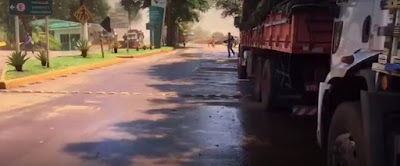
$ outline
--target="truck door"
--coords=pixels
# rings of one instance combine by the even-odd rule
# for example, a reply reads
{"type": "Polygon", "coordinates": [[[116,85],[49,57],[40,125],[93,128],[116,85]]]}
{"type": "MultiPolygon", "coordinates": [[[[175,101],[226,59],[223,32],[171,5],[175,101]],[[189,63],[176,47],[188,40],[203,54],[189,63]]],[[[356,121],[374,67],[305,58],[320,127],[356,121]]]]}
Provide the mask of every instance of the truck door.
{"type": "MultiPolygon", "coordinates": [[[[363,49],[368,49],[369,45],[369,39],[370,37],[374,11],[374,0],[341,0],[337,0],[337,3],[340,7],[340,12],[339,17],[335,19],[334,28],[334,32],[332,52],[332,59],[331,64],[333,68],[339,64],[342,57],[352,55],[358,50],[363,49]]],[[[375,0],[378,4],[381,0],[375,0]]]]}

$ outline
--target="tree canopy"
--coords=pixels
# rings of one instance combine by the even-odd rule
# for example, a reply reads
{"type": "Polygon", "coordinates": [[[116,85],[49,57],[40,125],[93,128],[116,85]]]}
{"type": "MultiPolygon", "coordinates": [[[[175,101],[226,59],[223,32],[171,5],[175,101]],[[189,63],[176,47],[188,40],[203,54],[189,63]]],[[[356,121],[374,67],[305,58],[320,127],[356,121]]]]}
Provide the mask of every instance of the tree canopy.
{"type": "MultiPolygon", "coordinates": [[[[50,18],[72,21],[77,21],[74,16],[74,14],[78,9],[80,5],[80,0],[53,0],[53,14],[50,18]]],[[[106,0],[85,0],[84,3],[89,9],[92,12],[93,16],[92,20],[89,20],[89,22],[100,23],[107,15],[110,8],[106,0]]],[[[0,0],[0,10],[5,12],[0,12],[0,29],[3,29],[8,35],[9,41],[12,37],[12,33],[14,25],[12,22],[12,16],[11,18],[9,12],[8,6],[9,8],[9,0],[0,0]]],[[[42,16],[21,16],[20,18],[22,23],[21,32],[31,32],[32,30],[30,23],[32,20],[45,18],[42,16]]]]}
{"type": "Polygon", "coordinates": [[[217,8],[222,10],[222,14],[221,14],[224,18],[230,16],[234,16],[232,17],[239,16],[241,13],[243,0],[215,0],[215,5],[217,8]]]}
{"type": "MultiPolygon", "coordinates": [[[[72,21],[76,21],[74,15],[74,14],[78,9],[80,6],[80,0],[54,0],[53,13],[52,18],[66,20],[72,21]]],[[[106,17],[110,8],[110,7],[107,2],[107,0],[84,0],[84,5],[89,8],[89,9],[93,15],[93,19],[89,22],[99,23],[106,17]]]]}
{"type": "MultiPolygon", "coordinates": [[[[210,2],[207,0],[168,0],[167,13],[167,17],[171,17],[172,20],[175,20],[176,25],[180,23],[181,22],[198,22],[200,17],[200,12],[206,12],[211,6],[210,2]]],[[[120,3],[124,8],[126,10],[133,13],[138,12],[140,8],[145,8],[150,6],[151,4],[151,0],[120,0],[120,3]]]]}
{"type": "MultiPolygon", "coordinates": [[[[72,21],[76,21],[73,15],[78,9],[80,5],[80,0],[53,0],[53,14],[50,18],[72,21]]],[[[100,23],[107,15],[110,8],[106,0],[86,0],[84,3],[89,9],[93,14],[93,19],[89,21],[96,23],[100,23]]],[[[0,1],[0,10],[6,12],[0,12],[0,27],[6,29],[9,23],[10,16],[8,6],[9,0],[0,1]]],[[[30,20],[44,18],[40,16],[22,16],[21,18],[24,24],[29,24],[30,20]]]]}

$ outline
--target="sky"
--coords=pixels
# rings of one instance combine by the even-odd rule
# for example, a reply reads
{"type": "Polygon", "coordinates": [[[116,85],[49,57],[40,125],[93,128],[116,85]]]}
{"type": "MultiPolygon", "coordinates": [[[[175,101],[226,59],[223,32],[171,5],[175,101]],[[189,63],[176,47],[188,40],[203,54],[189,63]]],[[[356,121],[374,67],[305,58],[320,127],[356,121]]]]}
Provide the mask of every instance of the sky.
{"type": "MultiPolygon", "coordinates": [[[[214,8],[211,8],[208,12],[204,13],[201,14],[201,18],[199,23],[196,23],[194,27],[200,26],[201,28],[206,30],[212,33],[215,32],[221,32],[225,34],[229,32],[238,37],[239,31],[238,29],[234,27],[234,20],[232,17],[224,18],[221,17],[221,11],[214,8]]],[[[110,7],[114,7],[115,3],[119,1],[120,0],[109,0],[110,7]]],[[[148,19],[142,19],[143,21],[139,23],[135,23],[138,24],[145,24],[144,21],[148,21],[148,19]]],[[[149,15],[147,13],[143,13],[144,17],[145,16],[149,15]]]]}
{"type": "Polygon", "coordinates": [[[200,22],[195,25],[196,26],[200,26],[200,27],[209,31],[212,33],[215,32],[221,32],[225,34],[227,34],[229,32],[233,33],[231,34],[237,36],[238,36],[239,32],[239,30],[238,29],[234,27],[234,18],[232,17],[222,18],[221,15],[221,11],[214,8],[213,8],[208,11],[209,12],[203,13],[202,12],[201,17],[200,22]]]}

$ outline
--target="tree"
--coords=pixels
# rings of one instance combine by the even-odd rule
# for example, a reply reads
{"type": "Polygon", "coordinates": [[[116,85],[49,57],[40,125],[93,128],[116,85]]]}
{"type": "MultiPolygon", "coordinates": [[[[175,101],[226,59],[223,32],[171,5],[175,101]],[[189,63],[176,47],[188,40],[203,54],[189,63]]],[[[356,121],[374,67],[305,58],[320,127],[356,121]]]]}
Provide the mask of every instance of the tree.
{"type": "Polygon", "coordinates": [[[128,12],[128,17],[129,21],[132,21],[139,13],[143,5],[143,1],[135,0],[121,0],[120,3],[124,10],[128,12]]]}
{"type": "MultiPolygon", "coordinates": [[[[206,12],[211,6],[208,0],[167,0],[168,3],[166,11],[166,15],[167,35],[167,45],[173,46],[177,43],[178,39],[178,28],[180,23],[187,22],[198,22],[200,17],[200,12],[206,12]]],[[[145,8],[151,6],[151,0],[134,0],[136,1],[128,0],[121,0],[121,5],[129,7],[129,5],[133,5],[140,6],[140,8],[145,8]]]]}
{"type": "Polygon", "coordinates": [[[219,9],[223,10],[222,14],[221,14],[223,18],[230,16],[231,16],[235,17],[240,15],[242,10],[241,5],[243,1],[244,0],[216,0],[215,6],[219,9]]]}
{"type": "MultiPolygon", "coordinates": [[[[80,5],[80,0],[53,0],[53,14],[50,18],[72,21],[77,21],[74,16],[74,14],[78,9],[80,5]]],[[[89,9],[93,15],[93,19],[88,21],[95,23],[100,23],[107,15],[110,8],[106,0],[85,0],[84,3],[89,9]]],[[[0,10],[6,12],[0,12],[0,28],[8,32],[8,40],[12,40],[13,36],[12,32],[14,28],[14,25],[8,11],[9,0],[0,0],[0,10]]],[[[33,30],[30,24],[31,20],[42,19],[45,17],[43,16],[21,16],[20,18],[22,23],[21,28],[21,32],[30,32],[33,30]]],[[[23,34],[25,33],[20,33],[23,34]]]]}

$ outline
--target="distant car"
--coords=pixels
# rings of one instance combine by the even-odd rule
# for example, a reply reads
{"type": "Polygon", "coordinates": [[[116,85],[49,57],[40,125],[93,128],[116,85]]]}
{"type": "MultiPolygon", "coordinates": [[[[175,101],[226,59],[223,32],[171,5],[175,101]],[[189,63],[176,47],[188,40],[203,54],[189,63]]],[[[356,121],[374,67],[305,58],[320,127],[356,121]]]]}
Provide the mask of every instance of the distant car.
{"type": "Polygon", "coordinates": [[[7,45],[6,42],[0,42],[0,47],[3,47],[7,45]]]}

